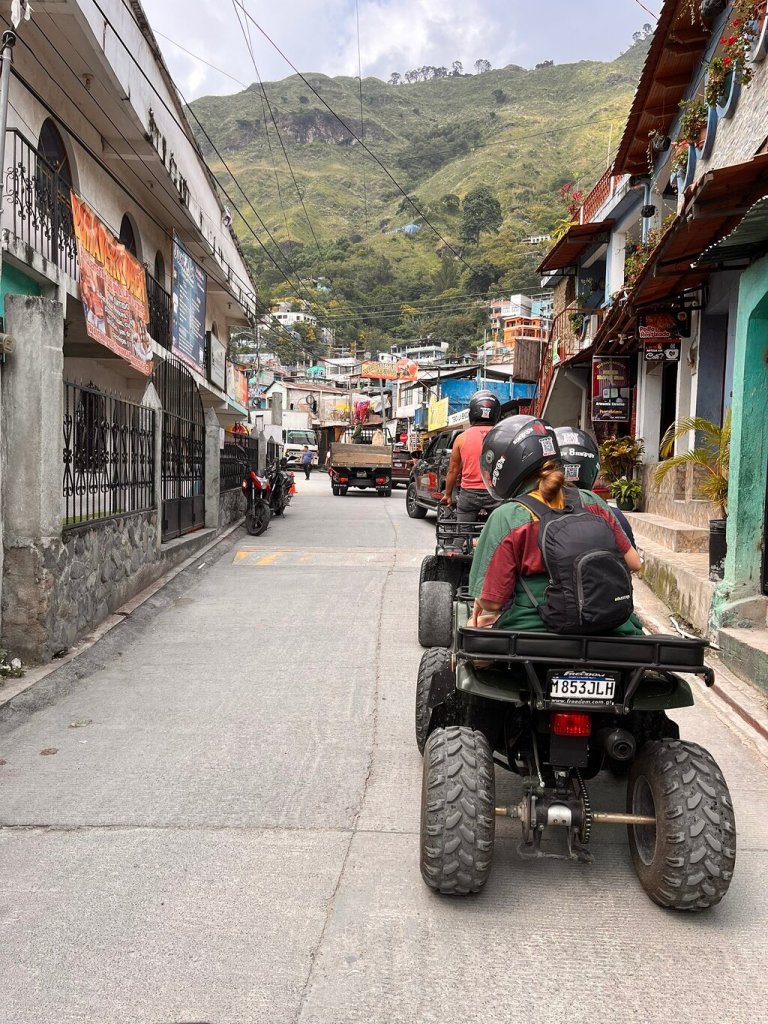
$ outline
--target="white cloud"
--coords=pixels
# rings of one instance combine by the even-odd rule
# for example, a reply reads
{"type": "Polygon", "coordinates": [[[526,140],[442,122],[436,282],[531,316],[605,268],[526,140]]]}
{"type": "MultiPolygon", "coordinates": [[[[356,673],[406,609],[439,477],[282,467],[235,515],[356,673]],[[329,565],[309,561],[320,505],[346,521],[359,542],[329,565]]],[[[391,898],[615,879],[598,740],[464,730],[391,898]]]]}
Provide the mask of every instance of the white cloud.
{"type": "MultiPolygon", "coordinates": [[[[605,0],[550,0],[546,5],[524,0],[359,0],[363,74],[387,78],[392,71],[402,72],[423,65],[449,65],[454,60],[461,60],[468,71],[478,58],[488,59],[496,68],[514,62],[529,66],[545,58],[560,62],[584,59],[611,59],[629,44],[632,32],[645,20],[641,10],[632,2],[605,4],[605,0]]],[[[354,0],[279,0],[270,4],[245,0],[246,8],[299,69],[330,74],[358,74],[357,38],[354,0]]],[[[141,0],[153,28],[244,83],[254,82],[256,73],[230,0],[141,0]]],[[[176,50],[165,38],[158,38],[169,65],[188,99],[207,93],[231,93],[238,88],[230,78],[198,62],[176,50]]],[[[278,80],[294,73],[254,25],[250,26],[256,60],[263,80],[278,80]]]]}

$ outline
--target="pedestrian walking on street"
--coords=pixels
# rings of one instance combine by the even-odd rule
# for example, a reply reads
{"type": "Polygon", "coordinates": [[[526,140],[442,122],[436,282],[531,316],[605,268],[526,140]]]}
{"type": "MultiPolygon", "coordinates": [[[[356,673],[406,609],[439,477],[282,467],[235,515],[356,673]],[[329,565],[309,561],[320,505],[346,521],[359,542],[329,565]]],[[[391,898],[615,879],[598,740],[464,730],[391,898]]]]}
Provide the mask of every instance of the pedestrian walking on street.
{"type": "Polygon", "coordinates": [[[305,473],[305,477],[308,481],[310,478],[311,464],[312,462],[313,454],[305,444],[301,457],[301,462],[305,473]]]}

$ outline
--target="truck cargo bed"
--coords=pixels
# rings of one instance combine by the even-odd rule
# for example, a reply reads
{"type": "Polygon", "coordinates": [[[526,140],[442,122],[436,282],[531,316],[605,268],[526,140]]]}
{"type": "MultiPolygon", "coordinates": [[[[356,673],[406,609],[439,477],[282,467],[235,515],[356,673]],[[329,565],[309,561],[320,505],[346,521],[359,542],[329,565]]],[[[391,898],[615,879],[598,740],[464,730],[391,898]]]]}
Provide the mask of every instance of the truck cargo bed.
{"type": "Polygon", "coordinates": [[[392,463],[392,452],[391,447],[387,445],[382,446],[363,444],[333,442],[331,446],[331,454],[330,465],[353,468],[358,467],[374,466],[391,467],[392,463]]]}

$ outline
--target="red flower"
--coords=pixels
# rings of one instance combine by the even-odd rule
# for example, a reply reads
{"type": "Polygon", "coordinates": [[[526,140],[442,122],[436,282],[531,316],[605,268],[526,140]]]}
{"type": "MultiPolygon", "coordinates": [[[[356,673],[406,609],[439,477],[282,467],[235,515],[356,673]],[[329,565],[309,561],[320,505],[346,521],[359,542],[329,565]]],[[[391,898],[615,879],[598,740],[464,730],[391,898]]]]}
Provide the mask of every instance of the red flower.
{"type": "Polygon", "coordinates": [[[743,19],[739,18],[736,19],[735,19],[731,22],[732,26],[732,27],[736,28],[743,24],[743,19]]]}
{"type": "Polygon", "coordinates": [[[722,62],[724,66],[726,66],[730,65],[732,61],[730,57],[725,57],[722,62]]]}
{"type": "Polygon", "coordinates": [[[728,43],[728,37],[724,36],[720,38],[720,44],[725,45],[728,43]]]}
{"type": "Polygon", "coordinates": [[[734,45],[737,41],[738,37],[736,35],[732,35],[734,36],[729,37],[728,42],[727,40],[729,46],[730,46],[734,45]]]}

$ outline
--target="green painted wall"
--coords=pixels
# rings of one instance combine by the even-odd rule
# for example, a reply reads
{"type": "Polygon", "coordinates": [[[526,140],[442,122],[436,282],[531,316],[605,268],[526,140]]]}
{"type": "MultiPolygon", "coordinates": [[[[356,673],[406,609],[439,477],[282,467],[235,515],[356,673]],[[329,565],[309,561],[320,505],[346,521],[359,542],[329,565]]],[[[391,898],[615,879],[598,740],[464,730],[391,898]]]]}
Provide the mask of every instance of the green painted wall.
{"type": "Polygon", "coordinates": [[[16,294],[41,296],[41,289],[39,284],[16,267],[4,261],[0,270],[0,313],[4,308],[4,299],[6,294],[16,294]]]}
{"type": "Polygon", "coordinates": [[[713,606],[714,625],[722,625],[734,603],[761,593],[762,550],[764,527],[766,480],[768,472],[768,257],[755,263],[743,273],[740,281],[736,332],[733,386],[733,407],[727,536],[728,550],[723,581],[717,589],[713,606]]]}

